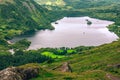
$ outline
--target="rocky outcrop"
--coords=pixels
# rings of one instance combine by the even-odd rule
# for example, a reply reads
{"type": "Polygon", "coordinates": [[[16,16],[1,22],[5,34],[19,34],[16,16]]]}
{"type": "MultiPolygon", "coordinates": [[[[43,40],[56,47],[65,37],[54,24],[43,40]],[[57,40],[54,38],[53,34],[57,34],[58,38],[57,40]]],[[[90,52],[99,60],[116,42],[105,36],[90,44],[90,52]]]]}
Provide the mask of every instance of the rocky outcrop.
{"type": "Polygon", "coordinates": [[[32,68],[30,67],[26,69],[21,69],[21,73],[24,74],[24,79],[22,80],[29,80],[30,78],[37,77],[37,76],[39,73],[39,68],[32,68]]]}
{"type": "Polygon", "coordinates": [[[0,71],[0,80],[23,80],[23,76],[20,72],[19,74],[19,70],[15,67],[10,67],[12,68],[3,69],[5,70],[0,71]]]}
{"type": "Polygon", "coordinates": [[[36,77],[39,73],[39,68],[35,67],[22,68],[14,67],[9,67],[11,68],[7,68],[1,71],[0,72],[0,80],[29,80],[31,78],[36,77]]]}
{"type": "Polygon", "coordinates": [[[72,70],[69,64],[69,62],[66,62],[61,65],[54,68],[52,69],[55,70],[63,72],[72,72],[72,70]]]}

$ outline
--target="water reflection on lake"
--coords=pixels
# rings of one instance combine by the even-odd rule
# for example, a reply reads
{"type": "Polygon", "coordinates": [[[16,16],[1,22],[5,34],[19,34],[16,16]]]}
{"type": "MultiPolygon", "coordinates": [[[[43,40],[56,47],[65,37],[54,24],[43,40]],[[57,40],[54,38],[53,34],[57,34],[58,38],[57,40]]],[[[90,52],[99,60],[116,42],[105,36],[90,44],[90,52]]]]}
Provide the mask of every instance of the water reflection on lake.
{"type": "Polygon", "coordinates": [[[31,49],[43,48],[50,47],[54,48],[57,47],[69,47],[86,46],[96,46],[101,45],[107,43],[111,43],[112,41],[116,41],[118,38],[118,36],[112,32],[109,31],[106,26],[107,26],[114,23],[114,22],[103,20],[96,19],[88,17],[65,17],[62,19],[55,22],[57,23],[52,23],[52,24],[55,28],[55,30],[46,30],[38,31],[33,35],[17,37],[12,40],[13,42],[21,39],[26,38],[32,42],[30,47],[28,48],[31,49]],[[86,20],[88,20],[92,22],[92,24],[90,25],[88,25],[86,20]]]}

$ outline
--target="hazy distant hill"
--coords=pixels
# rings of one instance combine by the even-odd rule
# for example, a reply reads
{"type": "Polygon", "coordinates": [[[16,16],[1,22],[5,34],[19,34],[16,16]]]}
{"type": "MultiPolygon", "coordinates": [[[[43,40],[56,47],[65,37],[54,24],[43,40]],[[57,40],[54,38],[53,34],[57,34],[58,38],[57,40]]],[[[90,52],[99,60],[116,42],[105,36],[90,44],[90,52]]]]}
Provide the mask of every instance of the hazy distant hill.
{"type": "Polygon", "coordinates": [[[120,3],[119,1],[120,1],[120,0],[35,0],[37,2],[42,5],[47,6],[47,8],[53,7],[54,6],[61,7],[65,9],[77,9],[86,8],[90,8],[104,6],[113,5],[115,3],[120,3]]]}
{"type": "Polygon", "coordinates": [[[39,4],[44,5],[48,5],[57,6],[61,6],[66,5],[64,1],[65,0],[34,0],[37,1],[39,4]]]}

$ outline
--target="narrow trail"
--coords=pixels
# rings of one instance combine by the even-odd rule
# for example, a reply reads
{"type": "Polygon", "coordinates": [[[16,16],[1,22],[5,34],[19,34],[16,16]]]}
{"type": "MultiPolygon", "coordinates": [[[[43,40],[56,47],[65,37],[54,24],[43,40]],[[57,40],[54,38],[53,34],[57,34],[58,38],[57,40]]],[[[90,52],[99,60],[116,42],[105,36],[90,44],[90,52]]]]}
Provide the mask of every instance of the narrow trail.
{"type": "Polygon", "coordinates": [[[106,74],[106,77],[111,80],[120,80],[120,78],[114,76],[110,74],[106,74]]]}

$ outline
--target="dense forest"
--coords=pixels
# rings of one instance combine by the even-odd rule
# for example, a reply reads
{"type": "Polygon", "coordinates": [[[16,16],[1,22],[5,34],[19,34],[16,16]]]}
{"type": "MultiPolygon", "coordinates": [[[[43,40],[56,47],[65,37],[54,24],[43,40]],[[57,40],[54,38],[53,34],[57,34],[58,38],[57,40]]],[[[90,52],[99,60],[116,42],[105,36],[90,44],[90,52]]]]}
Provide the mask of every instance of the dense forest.
{"type": "Polygon", "coordinates": [[[120,46],[120,40],[114,42],[109,44],[105,44],[97,47],[91,47],[93,46],[87,47],[81,46],[74,48],[68,48],[64,47],[58,48],[43,48],[36,50],[28,50],[26,49],[30,46],[31,42],[25,39],[19,41],[13,44],[9,42],[9,40],[16,36],[33,33],[34,32],[38,30],[51,29],[55,29],[51,26],[51,22],[53,22],[65,16],[71,17],[82,16],[90,16],[90,17],[108,20],[116,22],[108,27],[110,31],[115,32],[120,38],[120,1],[118,0],[0,0],[0,70],[4,69],[11,66],[18,66],[30,63],[40,63],[40,65],[46,71],[41,72],[37,78],[31,79],[34,80],[57,80],[55,79],[62,80],[107,80],[110,78],[105,75],[108,74],[113,76],[111,77],[120,77],[120,66],[119,68],[120,62],[120,50],[119,52],[120,46]],[[57,71],[51,70],[56,66],[58,66],[65,62],[70,62],[70,65],[72,68],[73,73],[63,73],[59,71],[57,71]],[[14,54],[11,54],[9,50],[14,50],[14,54]]]}

